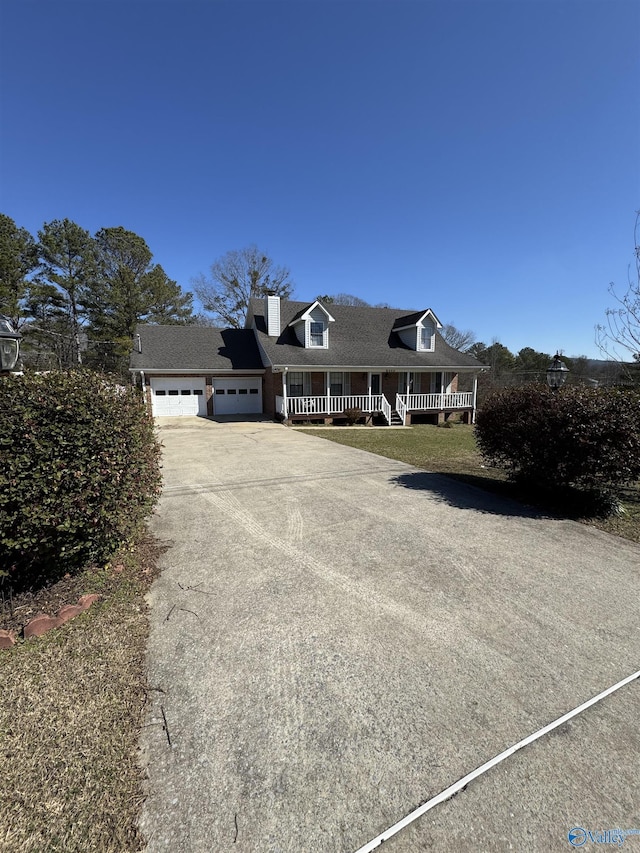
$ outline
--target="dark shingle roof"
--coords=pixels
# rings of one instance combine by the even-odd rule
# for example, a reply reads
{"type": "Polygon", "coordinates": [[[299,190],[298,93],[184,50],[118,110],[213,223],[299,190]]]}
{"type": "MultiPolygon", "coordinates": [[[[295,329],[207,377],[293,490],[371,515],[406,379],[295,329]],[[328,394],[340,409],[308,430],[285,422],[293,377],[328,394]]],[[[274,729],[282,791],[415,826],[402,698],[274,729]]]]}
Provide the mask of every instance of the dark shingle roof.
{"type": "Polygon", "coordinates": [[[139,325],[135,332],[140,335],[141,352],[137,352],[137,339],[134,339],[134,349],[130,361],[130,368],[137,370],[181,369],[210,371],[214,370],[251,370],[264,368],[262,362],[253,331],[248,329],[215,329],[207,327],[162,325],[139,325]]]}
{"type": "Polygon", "coordinates": [[[426,312],[426,310],[422,311],[419,311],[399,317],[394,321],[393,328],[395,329],[399,329],[416,324],[423,316],[426,312]]]}
{"type": "Polygon", "coordinates": [[[292,320],[306,310],[311,303],[281,300],[281,335],[277,338],[267,336],[263,299],[251,299],[250,312],[254,316],[259,342],[273,365],[306,368],[333,366],[378,367],[452,369],[479,369],[484,366],[471,356],[457,351],[448,345],[440,334],[436,333],[435,352],[418,352],[408,348],[393,329],[397,321],[402,319],[402,325],[408,325],[407,320],[415,316],[415,323],[426,312],[422,311],[410,313],[403,310],[330,304],[330,312],[335,321],[329,325],[329,349],[304,348],[299,342],[294,329],[289,327],[292,320]]]}

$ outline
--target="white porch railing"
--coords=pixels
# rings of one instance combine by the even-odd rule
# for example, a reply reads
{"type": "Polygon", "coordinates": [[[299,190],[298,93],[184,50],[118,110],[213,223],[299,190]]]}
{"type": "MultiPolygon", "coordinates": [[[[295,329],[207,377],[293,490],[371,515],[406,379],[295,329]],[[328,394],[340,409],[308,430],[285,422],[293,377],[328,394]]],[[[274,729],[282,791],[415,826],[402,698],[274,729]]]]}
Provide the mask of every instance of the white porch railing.
{"type": "Polygon", "coordinates": [[[391,406],[384,394],[380,395],[382,400],[382,411],[388,425],[391,425],[391,406]]]}
{"type": "MultiPolygon", "coordinates": [[[[384,394],[377,395],[309,396],[289,397],[285,400],[282,396],[276,396],[276,412],[286,418],[319,415],[339,415],[351,408],[358,409],[367,414],[381,412],[389,425],[391,421],[391,405],[384,394]]],[[[473,392],[457,392],[453,393],[415,394],[396,394],[395,406],[404,426],[406,423],[407,411],[438,411],[473,408],[473,392]]]]}
{"type": "MultiPolygon", "coordinates": [[[[378,395],[318,396],[302,396],[290,397],[286,399],[288,417],[322,414],[329,415],[342,414],[346,409],[355,408],[359,409],[364,413],[383,412],[389,423],[391,416],[391,407],[383,394],[378,395]]],[[[276,397],[276,407],[280,401],[284,402],[281,397],[276,397]]]]}
{"type": "Polygon", "coordinates": [[[401,419],[403,427],[406,425],[406,416],[407,408],[401,396],[402,395],[396,395],[396,409],[401,419]]]}
{"type": "MultiPolygon", "coordinates": [[[[416,411],[434,410],[441,411],[450,409],[469,408],[473,407],[473,392],[456,392],[454,393],[410,394],[397,395],[397,402],[401,402],[409,410],[416,411]]],[[[397,404],[397,409],[400,415],[400,408],[397,404]]]]}

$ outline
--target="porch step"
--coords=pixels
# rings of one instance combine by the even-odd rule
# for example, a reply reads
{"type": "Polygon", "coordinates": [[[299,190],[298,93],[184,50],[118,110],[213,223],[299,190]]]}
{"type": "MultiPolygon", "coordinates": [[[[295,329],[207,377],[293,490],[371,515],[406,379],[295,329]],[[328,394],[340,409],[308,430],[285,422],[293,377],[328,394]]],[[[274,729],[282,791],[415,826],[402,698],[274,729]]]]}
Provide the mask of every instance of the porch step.
{"type": "Polygon", "coordinates": [[[390,426],[403,426],[402,419],[397,410],[393,409],[391,412],[391,417],[390,426]]]}

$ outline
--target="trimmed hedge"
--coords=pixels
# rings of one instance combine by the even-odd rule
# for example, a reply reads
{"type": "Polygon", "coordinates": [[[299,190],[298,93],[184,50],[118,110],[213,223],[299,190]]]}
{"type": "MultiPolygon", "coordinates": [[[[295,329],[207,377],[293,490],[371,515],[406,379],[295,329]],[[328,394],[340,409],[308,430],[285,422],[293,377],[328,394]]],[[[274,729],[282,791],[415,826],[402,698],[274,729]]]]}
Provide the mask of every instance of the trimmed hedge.
{"type": "Polygon", "coordinates": [[[553,392],[541,384],[504,389],[492,395],[477,414],[475,435],[479,449],[487,461],[506,470],[513,479],[552,489],[576,489],[604,496],[614,496],[620,486],[636,482],[640,477],[640,393],[626,389],[571,386],[553,392]]]}
{"type": "Polygon", "coordinates": [[[154,507],[161,491],[160,452],[152,421],[137,389],[117,385],[112,379],[89,371],[0,376],[0,578],[15,588],[56,580],[64,574],[76,572],[90,561],[104,561],[121,546],[131,540],[154,507]]]}

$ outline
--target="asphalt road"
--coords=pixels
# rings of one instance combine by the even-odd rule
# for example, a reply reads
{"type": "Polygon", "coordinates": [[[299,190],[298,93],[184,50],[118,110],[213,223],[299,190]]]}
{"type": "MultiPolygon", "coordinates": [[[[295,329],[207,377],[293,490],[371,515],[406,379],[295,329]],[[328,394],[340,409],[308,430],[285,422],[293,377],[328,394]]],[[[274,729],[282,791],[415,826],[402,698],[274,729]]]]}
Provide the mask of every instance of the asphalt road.
{"type": "MultiPolygon", "coordinates": [[[[539,517],[520,506],[390,460],[267,423],[218,423],[196,419],[163,419],[165,490],[152,524],[155,534],[170,546],[162,558],[163,573],[150,594],[152,628],[149,649],[150,714],[142,739],[142,758],[150,779],[141,824],[150,851],[278,851],[352,853],[419,805],[501,751],[640,668],[640,546],[573,522],[539,517]]],[[[640,680],[518,753],[383,845],[385,850],[570,850],[568,830],[640,829],[640,680]]],[[[625,849],[640,851],[640,835],[627,837],[625,849]]]]}

